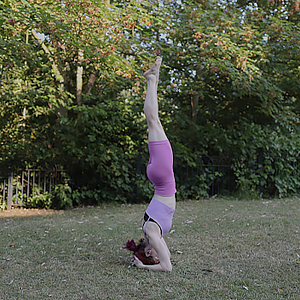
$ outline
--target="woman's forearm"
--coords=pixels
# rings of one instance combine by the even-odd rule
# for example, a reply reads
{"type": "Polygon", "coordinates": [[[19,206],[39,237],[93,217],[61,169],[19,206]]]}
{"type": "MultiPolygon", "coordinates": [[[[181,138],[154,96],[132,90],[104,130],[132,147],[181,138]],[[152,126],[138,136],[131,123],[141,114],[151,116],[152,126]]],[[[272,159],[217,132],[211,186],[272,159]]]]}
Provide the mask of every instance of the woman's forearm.
{"type": "Polygon", "coordinates": [[[144,263],[141,267],[140,265],[141,268],[150,270],[155,271],[166,271],[171,272],[172,270],[172,265],[170,264],[171,265],[162,266],[160,262],[159,264],[151,265],[144,265],[144,263]]]}

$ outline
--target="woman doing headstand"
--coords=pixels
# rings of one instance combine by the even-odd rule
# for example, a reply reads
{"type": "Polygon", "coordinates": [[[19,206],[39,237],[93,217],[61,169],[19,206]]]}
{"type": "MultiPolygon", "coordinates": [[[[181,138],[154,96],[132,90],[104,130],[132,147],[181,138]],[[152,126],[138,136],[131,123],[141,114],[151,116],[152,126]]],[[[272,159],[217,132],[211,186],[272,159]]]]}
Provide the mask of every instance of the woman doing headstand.
{"type": "Polygon", "coordinates": [[[148,145],[150,157],[147,169],[147,174],[150,181],[154,184],[155,192],[142,221],[142,227],[144,232],[145,238],[141,240],[138,246],[135,245],[133,240],[128,242],[126,246],[127,249],[134,251],[134,255],[131,262],[137,267],[157,271],[171,271],[172,267],[169,250],[163,238],[164,235],[170,230],[176,202],[175,196],[176,190],[173,169],[173,155],[171,146],[159,119],[158,110],[157,89],[161,62],[161,58],[157,57],[153,65],[144,75],[147,81],[147,92],[144,104],[144,110],[148,127],[148,145]],[[151,261],[144,258],[151,258],[151,261]]]}

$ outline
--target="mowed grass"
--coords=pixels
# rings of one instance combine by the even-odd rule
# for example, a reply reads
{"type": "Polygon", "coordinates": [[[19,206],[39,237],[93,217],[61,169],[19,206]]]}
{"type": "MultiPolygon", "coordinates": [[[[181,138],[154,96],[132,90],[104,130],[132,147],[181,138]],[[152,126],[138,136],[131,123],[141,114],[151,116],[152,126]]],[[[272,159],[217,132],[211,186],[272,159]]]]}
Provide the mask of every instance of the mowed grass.
{"type": "Polygon", "coordinates": [[[173,271],[169,273],[148,271],[131,267],[129,263],[132,254],[122,248],[128,239],[134,238],[137,242],[143,235],[139,224],[147,205],[133,205],[90,207],[58,212],[49,212],[28,216],[16,216],[8,212],[0,212],[0,299],[237,299],[300,299],[300,199],[296,197],[290,199],[245,201],[230,199],[212,199],[201,201],[190,201],[178,202],[173,221],[172,232],[164,236],[172,255],[173,271]]]}

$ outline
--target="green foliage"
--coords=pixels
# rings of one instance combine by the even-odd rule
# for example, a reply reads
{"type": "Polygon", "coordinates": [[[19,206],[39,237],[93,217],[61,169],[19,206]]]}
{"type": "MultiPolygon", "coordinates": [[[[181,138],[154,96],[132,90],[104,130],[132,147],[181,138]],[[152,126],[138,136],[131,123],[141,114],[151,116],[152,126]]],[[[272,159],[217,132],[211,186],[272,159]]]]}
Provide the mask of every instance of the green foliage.
{"type": "Polygon", "coordinates": [[[201,174],[200,176],[196,176],[195,178],[195,182],[191,185],[187,185],[183,184],[178,186],[176,195],[178,200],[193,199],[199,200],[209,196],[209,187],[207,183],[207,176],[204,175],[206,174],[201,174]]]}
{"type": "Polygon", "coordinates": [[[70,187],[66,184],[59,184],[57,185],[56,185],[53,193],[52,206],[52,208],[59,209],[64,209],[71,208],[73,207],[73,203],[71,198],[70,195],[72,191],[70,187]]]}
{"type": "Polygon", "coordinates": [[[70,186],[66,184],[57,184],[53,192],[45,192],[41,194],[29,198],[25,206],[32,208],[60,209],[69,209],[73,207],[77,207],[87,205],[98,205],[103,203],[100,190],[89,190],[85,187],[80,190],[71,190],[70,186]]]}
{"type": "MultiPolygon", "coordinates": [[[[105,201],[131,202],[144,201],[152,192],[152,186],[143,175],[136,177],[135,166],[138,153],[147,153],[146,123],[143,116],[144,80],[141,75],[149,66],[158,53],[163,59],[159,88],[159,103],[161,120],[173,147],[176,160],[195,166],[200,155],[234,157],[233,167],[239,192],[251,196],[283,196],[299,192],[298,172],[299,142],[300,83],[299,5],[292,1],[284,5],[279,1],[164,1],[160,2],[142,1],[82,1],[65,1],[56,5],[51,1],[0,1],[1,14],[0,45],[0,167],[37,165],[46,168],[57,163],[76,175],[76,185],[71,193],[68,185],[57,186],[53,193],[35,197],[30,204],[34,206],[65,208],[75,205],[105,201]],[[258,166],[259,155],[264,158],[258,166]]],[[[207,197],[210,183],[217,180],[222,174],[204,172],[190,184],[178,185],[179,199],[207,197]]]]}
{"type": "MultiPolygon", "coordinates": [[[[71,189],[69,185],[67,184],[58,184],[58,186],[57,184],[52,192],[50,192],[46,191],[46,192],[39,194],[37,193],[33,196],[29,197],[25,204],[22,205],[24,205],[31,208],[62,209],[66,209],[71,208],[78,203],[73,203],[73,197],[74,197],[71,189]]],[[[24,195],[25,199],[26,195],[24,195]]],[[[76,194],[75,192],[74,195],[76,194]]]]}
{"type": "Polygon", "coordinates": [[[99,198],[109,201],[118,201],[125,202],[132,189],[133,178],[132,163],[136,161],[136,157],[139,151],[137,146],[144,147],[142,141],[133,139],[140,137],[136,135],[145,125],[138,120],[135,121],[131,111],[125,102],[125,99],[116,101],[100,99],[99,103],[90,106],[84,105],[80,107],[71,107],[69,113],[75,117],[63,119],[61,123],[56,125],[57,131],[57,139],[61,142],[60,146],[60,152],[67,161],[70,168],[79,174],[86,174],[87,178],[80,178],[81,184],[100,190],[99,198]]]}
{"type": "MultiPolygon", "coordinates": [[[[181,4],[173,2],[169,4],[169,18],[165,19],[164,27],[159,28],[160,36],[158,46],[167,66],[163,75],[165,97],[170,101],[170,111],[172,115],[169,130],[178,141],[197,155],[223,155],[233,157],[235,161],[233,168],[240,193],[254,197],[260,193],[263,196],[277,195],[282,196],[299,192],[298,176],[296,167],[299,154],[295,151],[299,138],[297,132],[299,125],[298,109],[299,97],[299,42],[295,42],[295,37],[299,40],[299,23],[285,17],[295,11],[295,7],[288,7],[279,11],[269,6],[254,7],[250,10],[218,3],[219,10],[209,4],[192,1],[185,1],[181,4]],[[258,167],[258,156],[260,152],[264,158],[263,165],[258,167]]],[[[251,5],[251,1],[247,1],[247,5],[251,5]]]]}
{"type": "Polygon", "coordinates": [[[135,177],[134,184],[136,188],[136,190],[133,190],[131,191],[137,195],[137,199],[133,199],[134,202],[139,203],[146,201],[144,200],[149,200],[149,199],[153,193],[153,185],[147,178],[145,174],[140,174],[135,177]]]}
{"type": "Polygon", "coordinates": [[[101,199],[105,199],[101,197],[101,190],[90,190],[85,187],[84,187],[80,190],[74,190],[70,196],[72,200],[73,206],[90,205],[100,204],[104,202],[106,202],[101,199]]]}
{"type": "Polygon", "coordinates": [[[32,208],[44,208],[48,209],[52,208],[53,196],[51,193],[47,192],[44,193],[39,195],[35,195],[34,197],[30,198],[28,203],[27,205],[32,208]]]}
{"type": "Polygon", "coordinates": [[[276,195],[283,198],[286,195],[299,193],[300,182],[296,179],[299,177],[299,146],[300,139],[299,134],[285,130],[281,131],[279,126],[275,129],[269,126],[267,127],[251,123],[253,124],[244,124],[243,129],[243,136],[239,130],[236,130],[232,133],[234,137],[234,142],[238,148],[239,158],[235,160],[234,170],[237,178],[237,183],[241,191],[255,198],[255,193],[260,192],[262,196],[272,196],[276,195]],[[261,154],[261,161],[258,160],[261,154]]]}

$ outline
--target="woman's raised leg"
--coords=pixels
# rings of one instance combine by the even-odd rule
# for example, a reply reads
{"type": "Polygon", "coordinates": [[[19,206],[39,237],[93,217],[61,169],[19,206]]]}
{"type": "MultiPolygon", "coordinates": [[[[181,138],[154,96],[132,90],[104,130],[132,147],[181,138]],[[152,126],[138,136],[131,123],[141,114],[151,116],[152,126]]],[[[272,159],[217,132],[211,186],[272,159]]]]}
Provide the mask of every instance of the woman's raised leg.
{"type": "Polygon", "coordinates": [[[159,119],[158,110],[157,88],[158,84],[159,75],[159,71],[161,63],[161,58],[157,56],[153,65],[149,70],[144,73],[144,76],[147,80],[147,91],[146,98],[144,104],[144,111],[146,118],[148,126],[148,139],[151,143],[151,141],[159,141],[166,140],[167,138],[161,123],[159,119]]]}

